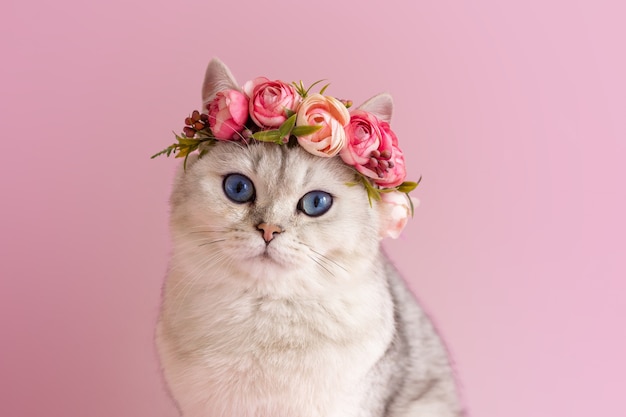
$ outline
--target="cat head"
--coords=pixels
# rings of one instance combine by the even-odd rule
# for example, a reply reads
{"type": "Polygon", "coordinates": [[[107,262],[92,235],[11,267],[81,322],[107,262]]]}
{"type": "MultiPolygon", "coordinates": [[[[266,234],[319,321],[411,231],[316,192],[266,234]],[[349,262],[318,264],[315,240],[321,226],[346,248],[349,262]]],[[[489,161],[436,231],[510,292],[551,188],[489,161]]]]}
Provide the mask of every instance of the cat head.
{"type": "Polygon", "coordinates": [[[301,84],[289,84],[260,77],[246,83],[240,88],[228,68],[221,61],[213,59],[208,66],[202,91],[202,100],[207,113],[194,112],[187,120],[184,134],[177,136],[178,142],[162,152],[185,158],[184,168],[178,174],[172,197],[172,226],[175,237],[197,235],[198,246],[206,249],[206,255],[238,267],[291,269],[308,266],[335,271],[340,263],[332,257],[375,256],[380,238],[387,236],[397,237],[412,210],[412,203],[407,193],[418,184],[404,181],[404,158],[395,135],[389,126],[393,107],[391,95],[379,94],[354,110],[348,112],[351,102],[322,95],[325,89],[314,95],[301,84]]]}
{"type": "Polygon", "coordinates": [[[349,185],[354,179],[354,171],[337,158],[319,158],[298,147],[288,147],[265,143],[242,144],[234,142],[220,142],[211,149],[211,157],[191,156],[187,169],[179,171],[171,198],[171,225],[175,241],[181,251],[195,254],[197,260],[191,263],[224,268],[248,275],[267,277],[276,276],[287,271],[299,276],[321,276],[333,280],[356,268],[352,264],[372,260],[378,257],[380,212],[376,204],[371,208],[367,202],[367,193],[363,187],[349,185]]]}

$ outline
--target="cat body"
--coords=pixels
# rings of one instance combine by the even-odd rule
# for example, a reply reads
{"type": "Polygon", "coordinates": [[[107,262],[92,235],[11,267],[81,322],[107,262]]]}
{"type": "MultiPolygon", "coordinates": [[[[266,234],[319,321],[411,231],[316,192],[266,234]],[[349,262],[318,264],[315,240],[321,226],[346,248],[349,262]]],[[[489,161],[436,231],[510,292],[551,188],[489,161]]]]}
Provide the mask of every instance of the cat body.
{"type": "MultiPolygon", "coordinates": [[[[355,179],[354,170],[336,158],[315,157],[301,148],[265,143],[218,142],[205,157],[190,156],[186,170],[179,171],[171,197],[171,224],[173,252],[163,291],[163,301],[155,338],[165,379],[183,417],[394,417],[461,416],[454,380],[443,345],[421,309],[380,248],[381,211],[376,201],[371,207],[364,187],[351,185],[355,179]],[[248,203],[233,202],[225,193],[227,178],[238,174],[249,180],[255,193],[248,203]],[[309,216],[301,208],[303,196],[318,189],[332,197],[332,205],[323,215],[309,216]]],[[[205,85],[215,82],[215,69],[207,77],[205,85]]]]}

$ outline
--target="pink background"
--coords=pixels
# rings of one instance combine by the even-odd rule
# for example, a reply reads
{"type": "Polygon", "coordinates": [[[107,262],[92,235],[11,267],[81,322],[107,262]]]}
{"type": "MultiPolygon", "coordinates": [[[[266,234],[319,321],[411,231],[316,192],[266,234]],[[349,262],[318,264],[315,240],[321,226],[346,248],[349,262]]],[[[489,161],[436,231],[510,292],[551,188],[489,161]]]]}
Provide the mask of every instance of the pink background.
{"type": "Polygon", "coordinates": [[[187,112],[198,106],[201,79],[208,60],[217,55],[228,63],[241,83],[256,76],[311,82],[324,77],[333,82],[328,93],[359,102],[380,91],[391,91],[396,101],[394,128],[408,157],[410,178],[425,177],[415,195],[423,202],[402,238],[385,244],[440,328],[454,357],[471,416],[530,417],[623,415],[626,367],[625,236],[626,76],[624,6],[603,1],[386,1],[384,8],[359,1],[172,2],[152,1],[5,0],[0,7],[0,117],[2,144],[0,148],[0,412],[2,416],[170,417],[176,414],[163,390],[151,338],[168,254],[167,199],[176,161],[147,157],[169,144],[187,112]]]}

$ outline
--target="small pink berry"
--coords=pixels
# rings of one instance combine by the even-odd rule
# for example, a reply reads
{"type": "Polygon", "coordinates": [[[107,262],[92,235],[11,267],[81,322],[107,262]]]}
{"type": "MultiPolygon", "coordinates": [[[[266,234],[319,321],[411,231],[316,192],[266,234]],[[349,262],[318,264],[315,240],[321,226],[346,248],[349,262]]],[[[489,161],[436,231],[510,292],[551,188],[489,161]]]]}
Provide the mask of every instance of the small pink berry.
{"type": "Polygon", "coordinates": [[[189,138],[193,138],[195,135],[195,131],[193,128],[186,126],[185,126],[183,130],[186,137],[189,138]]]}

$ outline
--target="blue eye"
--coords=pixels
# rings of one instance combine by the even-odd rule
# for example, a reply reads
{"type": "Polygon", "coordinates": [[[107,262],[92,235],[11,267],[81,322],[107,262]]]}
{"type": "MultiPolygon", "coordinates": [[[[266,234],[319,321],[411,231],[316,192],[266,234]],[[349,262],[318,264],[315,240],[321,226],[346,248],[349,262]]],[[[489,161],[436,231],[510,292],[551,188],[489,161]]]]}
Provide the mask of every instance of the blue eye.
{"type": "Polygon", "coordinates": [[[236,203],[244,203],[254,200],[255,192],[254,186],[251,180],[245,176],[240,174],[230,174],[225,177],[223,183],[224,194],[231,200],[236,203]]]}
{"type": "Polygon", "coordinates": [[[307,215],[313,217],[321,216],[329,210],[332,205],[333,200],[331,195],[323,191],[311,191],[303,196],[298,203],[298,209],[305,213],[307,215]]]}

